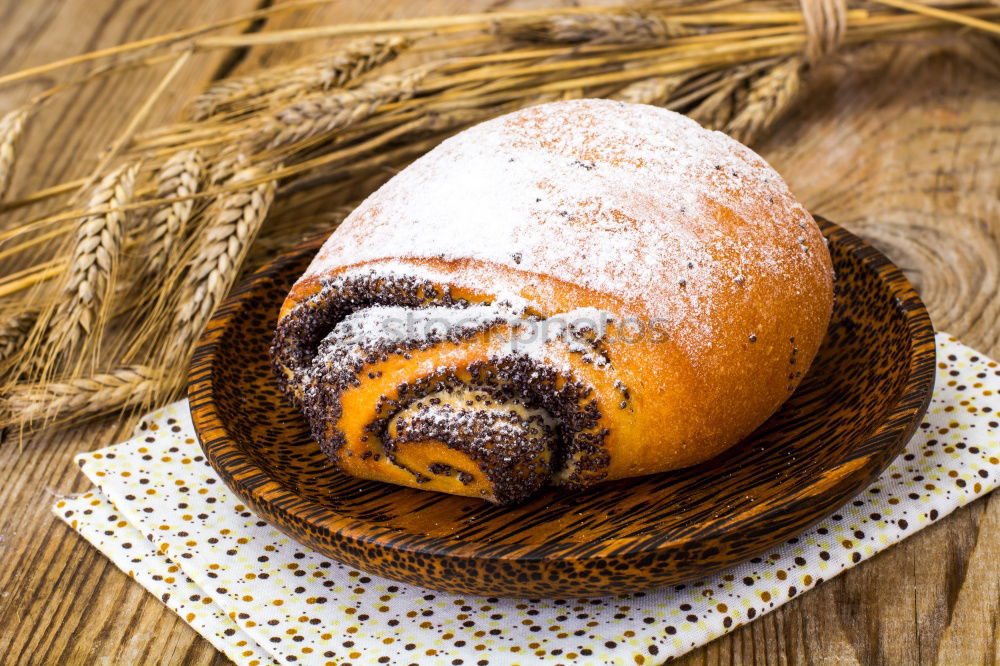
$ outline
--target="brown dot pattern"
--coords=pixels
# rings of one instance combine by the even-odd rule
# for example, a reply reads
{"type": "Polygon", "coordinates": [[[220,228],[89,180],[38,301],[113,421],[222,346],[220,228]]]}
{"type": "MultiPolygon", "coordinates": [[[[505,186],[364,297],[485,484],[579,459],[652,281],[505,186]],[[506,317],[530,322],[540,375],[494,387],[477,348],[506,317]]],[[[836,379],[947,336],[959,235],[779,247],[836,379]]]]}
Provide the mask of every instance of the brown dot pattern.
{"type": "Polygon", "coordinates": [[[185,403],[177,403],[148,416],[131,441],[77,457],[83,470],[99,489],[57,502],[53,511],[239,664],[526,664],[533,663],[654,664],[675,657],[770,611],[997,487],[1000,473],[1000,365],[942,333],[937,335],[938,368],[934,394],[924,420],[904,451],[873,484],[813,528],[755,558],[692,583],[616,596],[589,598],[508,599],[441,593],[381,578],[338,563],[300,545],[260,520],[225,487],[205,461],[195,439],[185,403]]]}

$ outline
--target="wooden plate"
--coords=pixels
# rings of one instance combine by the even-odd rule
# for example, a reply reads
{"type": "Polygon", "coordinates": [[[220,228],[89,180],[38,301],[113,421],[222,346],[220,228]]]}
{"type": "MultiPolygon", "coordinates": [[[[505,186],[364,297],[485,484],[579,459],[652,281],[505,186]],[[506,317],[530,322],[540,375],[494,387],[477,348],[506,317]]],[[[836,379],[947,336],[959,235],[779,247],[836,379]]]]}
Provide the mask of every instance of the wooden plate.
{"type": "Polygon", "coordinates": [[[500,508],[482,501],[355,479],[336,471],[310,438],[303,418],[286,403],[273,381],[267,353],[280,304],[323,240],[318,238],[280,257],[244,282],[219,310],[207,328],[191,365],[189,395],[194,423],[208,461],[243,502],[283,532],[314,549],[361,570],[429,588],[483,595],[580,597],[622,593],[696,579],[767,550],[821,520],[873,481],[904,446],[922,418],[931,394],[935,368],[933,328],[922,302],[902,274],[879,251],[832,223],[821,221],[837,272],[837,306],[823,347],[802,385],[780,411],[747,440],[708,463],[682,471],[610,483],[576,494],[554,490],[516,508],[500,508]]]}

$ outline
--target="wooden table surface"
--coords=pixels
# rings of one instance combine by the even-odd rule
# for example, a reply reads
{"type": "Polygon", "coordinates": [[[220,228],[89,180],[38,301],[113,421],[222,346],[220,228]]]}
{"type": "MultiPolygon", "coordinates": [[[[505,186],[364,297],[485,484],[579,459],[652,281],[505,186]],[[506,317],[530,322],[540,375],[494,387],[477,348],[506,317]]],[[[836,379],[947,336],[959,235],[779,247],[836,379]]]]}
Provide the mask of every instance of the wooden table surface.
{"type": "MultiPolygon", "coordinates": [[[[837,221],[878,245],[902,266],[920,289],[940,330],[947,330],[996,358],[1000,353],[1000,84],[955,62],[932,62],[909,76],[882,77],[843,71],[837,80],[815,84],[804,103],[759,150],[776,166],[809,209],[837,221]]],[[[784,663],[873,664],[992,664],[1000,660],[1000,494],[980,500],[839,577],[681,660],[683,664],[784,663]]],[[[71,462],[74,453],[114,443],[133,425],[107,421],[0,446],[0,664],[226,663],[226,659],[157,600],[49,513],[56,495],[84,491],[88,485],[71,462]]],[[[145,0],[5,0],[0,6],[0,74],[96,48],[244,12],[271,3],[255,0],[149,2],[145,0]]],[[[32,155],[32,169],[21,169],[13,191],[23,193],[88,172],[95,151],[111,141],[159,78],[137,74],[111,78],[57,99],[32,128],[22,154],[32,155]]],[[[350,20],[366,20],[547,4],[557,2],[340,0],[324,6],[271,19],[265,29],[350,20]]],[[[264,49],[228,59],[219,53],[202,54],[173,85],[172,95],[154,113],[151,122],[167,121],[185,99],[218,72],[244,69],[323,46],[323,42],[264,49]]],[[[52,78],[0,88],[0,113],[53,83],[52,78]]]]}

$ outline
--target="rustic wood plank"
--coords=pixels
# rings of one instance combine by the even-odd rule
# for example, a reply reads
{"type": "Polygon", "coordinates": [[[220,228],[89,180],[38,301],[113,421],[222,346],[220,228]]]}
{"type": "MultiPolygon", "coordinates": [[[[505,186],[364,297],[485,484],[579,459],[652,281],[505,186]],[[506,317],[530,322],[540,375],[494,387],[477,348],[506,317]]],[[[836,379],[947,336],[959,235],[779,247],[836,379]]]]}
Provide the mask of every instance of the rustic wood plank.
{"type": "Polygon", "coordinates": [[[947,625],[938,644],[936,657],[938,663],[975,663],[978,659],[985,663],[995,663],[1000,661],[1000,577],[997,573],[997,567],[1000,560],[1000,540],[996,536],[1000,531],[1000,499],[995,495],[987,500],[978,531],[972,536],[975,540],[965,568],[965,575],[960,583],[951,585],[955,592],[950,605],[951,620],[947,625]]]}
{"type": "MultiPolygon", "coordinates": [[[[56,494],[83,491],[89,486],[71,461],[76,451],[104,446],[126,436],[132,425],[103,423],[37,438],[23,445],[8,439],[0,447],[0,584],[0,662],[13,664],[96,663],[130,664],[151,662],[208,664],[228,662],[210,644],[49,513],[56,494]]],[[[227,0],[211,3],[151,3],[135,0],[84,3],[57,1],[7,4],[0,12],[0,74],[86,51],[254,10],[256,0],[227,0]]],[[[157,73],[130,73],[96,82],[55,99],[33,117],[22,150],[33,157],[17,168],[13,192],[21,193],[89,173],[96,151],[112,142],[166,70],[160,67],[157,73]]],[[[222,53],[199,54],[177,78],[148,119],[157,123],[168,120],[193,91],[201,88],[220,61],[222,53]]],[[[4,111],[54,84],[82,74],[88,68],[76,66],[44,77],[0,88],[0,109],[4,111]]],[[[0,217],[0,226],[16,224],[27,215],[38,215],[41,206],[0,217]]]]}
{"type": "MultiPolygon", "coordinates": [[[[1000,152],[996,142],[1000,95],[996,83],[941,64],[895,86],[858,79],[820,87],[762,148],[807,206],[867,237],[903,265],[926,299],[938,325],[994,356],[1000,354],[999,305],[994,298],[1000,287],[1000,212],[995,201],[1000,182],[1000,152]]],[[[686,664],[759,664],[994,663],[1000,659],[1000,498],[981,500],[801,598],[680,660],[686,664]]],[[[225,663],[225,659],[174,615],[49,514],[50,493],[82,491],[87,485],[70,461],[76,450],[101,447],[120,438],[129,428],[105,423],[38,438],[20,451],[10,441],[0,448],[0,651],[6,663],[225,663]]],[[[0,13],[0,73],[253,8],[252,0],[227,0],[215,3],[74,2],[9,3],[0,13]]],[[[18,170],[15,193],[88,172],[85,157],[112,140],[133,108],[155,84],[155,77],[128,75],[87,88],[49,106],[27,138],[23,151],[40,157],[30,170],[18,170]],[[59,151],[38,150],[45,144],[61,146],[59,151]]],[[[271,27],[552,4],[543,0],[522,2],[439,0],[418,3],[389,1],[335,4],[271,20],[271,27]]],[[[213,71],[219,53],[190,66],[151,120],[168,119],[182,100],[213,71]]],[[[325,42],[256,50],[238,67],[242,70],[326,47],[325,42]]],[[[50,77],[0,89],[2,110],[53,81],[50,77]]]]}
{"type": "MultiPolygon", "coordinates": [[[[999,353],[996,296],[1000,287],[1000,211],[995,204],[1000,172],[1000,148],[996,141],[1000,96],[994,80],[939,62],[913,78],[892,82],[850,78],[818,83],[805,104],[760,148],[810,210],[833,219],[879,246],[900,264],[921,292],[939,329],[955,333],[964,341],[994,356],[999,353]]],[[[996,569],[1000,539],[994,526],[1000,515],[1000,504],[994,496],[977,502],[784,607],[778,614],[788,627],[805,626],[802,646],[792,641],[797,635],[787,627],[774,642],[753,624],[680,661],[687,664],[735,661],[738,654],[751,663],[924,664],[992,663],[1000,649],[996,626],[1000,611],[996,569]],[[750,641],[757,651],[745,649],[750,641]]]]}

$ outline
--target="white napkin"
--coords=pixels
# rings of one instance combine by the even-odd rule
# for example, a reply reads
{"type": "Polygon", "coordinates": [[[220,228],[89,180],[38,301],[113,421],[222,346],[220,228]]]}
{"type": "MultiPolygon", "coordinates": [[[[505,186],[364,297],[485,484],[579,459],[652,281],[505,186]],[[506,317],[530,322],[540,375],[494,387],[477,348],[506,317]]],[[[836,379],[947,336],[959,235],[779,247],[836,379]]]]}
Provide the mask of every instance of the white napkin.
{"type": "Polygon", "coordinates": [[[196,440],[184,400],[146,416],[130,441],[76,457],[96,490],[57,502],[54,512],[238,664],[414,663],[480,666],[555,662],[653,664],[680,655],[762,615],[994,489],[1000,476],[1000,365],[944,334],[938,334],[938,371],[933,400],[923,423],[905,450],[872,486],[817,526],[764,555],[697,582],[618,597],[582,599],[499,599],[447,594],[398,583],[349,568],[301,546],[257,518],[233,496],[207,465],[196,440]]]}

